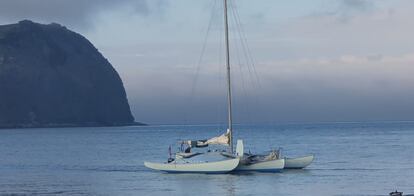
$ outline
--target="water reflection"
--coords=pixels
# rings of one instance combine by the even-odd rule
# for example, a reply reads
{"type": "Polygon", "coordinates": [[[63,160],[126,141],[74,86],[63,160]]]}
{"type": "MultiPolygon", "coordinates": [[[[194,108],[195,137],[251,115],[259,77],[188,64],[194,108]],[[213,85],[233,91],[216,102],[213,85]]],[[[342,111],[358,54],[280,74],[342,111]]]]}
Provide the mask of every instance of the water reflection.
{"type": "Polygon", "coordinates": [[[163,174],[158,173],[158,175],[162,175],[163,177],[159,182],[168,181],[167,187],[173,187],[178,195],[185,195],[193,193],[196,194],[208,194],[219,195],[236,196],[236,188],[235,183],[237,176],[229,174],[219,174],[215,175],[199,174],[175,174],[161,173],[163,174]]]}

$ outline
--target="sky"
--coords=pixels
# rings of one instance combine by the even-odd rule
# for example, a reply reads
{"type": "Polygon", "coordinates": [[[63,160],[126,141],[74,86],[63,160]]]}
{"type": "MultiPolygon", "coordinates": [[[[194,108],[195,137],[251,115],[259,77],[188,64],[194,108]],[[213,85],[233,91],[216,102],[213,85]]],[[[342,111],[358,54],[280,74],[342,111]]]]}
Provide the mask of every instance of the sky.
{"type": "MultiPolygon", "coordinates": [[[[230,34],[235,123],[331,122],[378,121],[403,121],[414,120],[414,0],[293,0],[289,1],[275,0],[230,0],[230,34]]],[[[111,63],[123,79],[131,109],[137,121],[154,124],[226,123],[226,106],[222,0],[75,0],[1,0],[0,5],[0,24],[14,23],[24,18],[43,23],[57,22],[87,37],[111,63]]]]}

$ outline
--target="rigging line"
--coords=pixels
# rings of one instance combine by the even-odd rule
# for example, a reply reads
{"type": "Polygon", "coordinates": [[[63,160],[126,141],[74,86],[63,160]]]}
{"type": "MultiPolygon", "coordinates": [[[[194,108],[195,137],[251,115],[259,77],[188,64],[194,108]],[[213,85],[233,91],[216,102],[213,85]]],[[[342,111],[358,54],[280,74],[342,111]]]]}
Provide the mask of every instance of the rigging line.
{"type": "MultiPolygon", "coordinates": [[[[225,105],[224,100],[220,99],[217,103],[217,109],[216,107],[217,117],[216,122],[218,122],[220,128],[224,128],[226,125],[225,117],[224,115],[226,112],[225,108],[226,109],[225,105]]],[[[220,94],[222,94],[226,93],[225,88],[220,88],[225,86],[225,82],[224,77],[222,77],[224,74],[224,70],[222,65],[224,64],[224,60],[223,62],[221,58],[221,61],[217,64],[218,66],[219,74],[218,80],[218,84],[219,88],[217,89],[221,89],[222,93],[220,94]]],[[[218,50],[222,51],[222,47],[218,50]]],[[[224,40],[221,40],[221,44],[222,42],[224,40]]]]}
{"type": "Polygon", "coordinates": [[[255,67],[256,64],[252,54],[251,50],[249,46],[248,41],[246,34],[244,30],[243,24],[241,22],[239,13],[237,9],[235,9],[235,13],[239,22],[239,27],[240,25],[241,32],[244,38],[244,41],[246,45],[248,53],[249,56],[252,64],[251,65],[252,67],[257,80],[257,82],[259,86],[260,89],[261,87],[260,76],[259,78],[257,71],[255,67]]]}
{"type": "MultiPolygon", "coordinates": [[[[240,20],[238,20],[236,13],[236,7],[232,7],[232,11],[233,17],[234,17],[236,22],[235,24],[237,32],[240,38],[240,42],[242,46],[242,49],[247,66],[248,72],[249,70],[249,75],[252,80],[252,82],[254,82],[255,77],[254,76],[253,72],[250,66],[249,66],[251,62],[249,58],[247,47],[245,45],[243,37],[241,33],[242,30],[240,26],[240,20]]],[[[253,84],[253,88],[254,87],[254,83],[251,84],[253,84]]]]}
{"type": "MultiPolygon", "coordinates": [[[[196,69],[193,80],[190,95],[190,105],[192,105],[194,101],[195,91],[198,81],[201,67],[201,63],[202,63],[207,46],[207,43],[209,35],[210,34],[212,25],[215,18],[215,13],[217,4],[217,0],[216,0],[211,3],[212,5],[213,3],[212,8],[211,14],[210,16],[208,25],[206,33],[204,39],[203,45],[201,49],[201,53],[199,57],[198,61],[196,65],[196,69]]],[[[186,118],[188,121],[188,112],[187,110],[186,118]]]]}
{"type": "MultiPolygon", "coordinates": [[[[254,81],[254,76],[251,69],[248,65],[251,63],[249,57],[248,52],[245,45],[246,45],[243,41],[243,37],[241,33],[240,22],[241,24],[240,20],[237,19],[237,15],[235,14],[237,9],[234,4],[233,10],[232,8],[232,12],[234,19],[236,28],[238,36],[239,36],[241,46],[244,56],[245,61],[247,66],[246,66],[249,72],[249,75],[252,80],[252,84],[254,81]]],[[[245,64],[241,64],[239,65],[243,65],[245,64]]],[[[255,85],[251,86],[254,87],[254,86],[255,85]]]]}
{"type": "MultiPolygon", "coordinates": [[[[249,45],[247,41],[247,37],[243,28],[241,21],[240,16],[238,12],[237,6],[234,0],[233,1],[232,0],[233,4],[234,5],[233,10],[234,17],[236,21],[236,25],[243,48],[243,52],[244,52],[247,65],[247,68],[249,72],[249,75],[252,80],[251,80],[253,85],[251,86],[254,88],[259,87],[257,88],[261,89],[261,86],[260,79],[255,68],[255,61],[250,50],[249,45]],[[254,81],[256,81],[256,85],[254,85],[254,81]],[[253,69],[253,73],[255,74],[252,74],[252,68],[253,69]]],[[[252,100],[256,103],[253,105],[259,106],[260,101],[258,95],[255,93],[253,93],[254,100],[252,100]]],[[[252,121],[251,112],[248,112],[248,118],[251,122],[252,121]]]]}
{"type": "MultiPolygon", "coordinates": [[[[240,42],[235,42],[236,44],[235,43],[236,49],[236,53],[238,60],[240,68],[241,71],[243,67],[243,62],[242,64],[241,59],[239,55],[239,50],[238,46],[240,46],[237,44],[241,44],[242,46],[241,45],[242,50],[245,55],[245,57],[244,55],[247,64],[249,63],[246,55],[245,52],[243,45],[244,44],[241,42],[239,43],[240,42]]],[[[233,20],[236,27],[236,30],[237,30],[240,41],[242,41],[242,38],[238,28],[237,27],[238,26],[234,11],[235,8],[234,7],[230,7],[233,9],[231,9],[233,16],[233,20]]],[[[244,76],[242,73],[242,77],[244,76]]],[[[250,74],[250,69],[249,72],[250,74]]],[[[244,85],[243,88],[245,87],[244,85]]]]}
{"type": "MultiPolygon", "coordinates": [[[[234,52],[238,61],[238,66],[240,75],[242,90],[244,97],[247,98],[248,96],[247,90],[246,87],[246,82],[244,77],[243,65],[242,61],[240,57],[240,49],[239,47],[241,43],[234,41],[235,45],[234,43],[235,48],[234,52]]],[[[250,108],[248,102],[244,103],[246,104],[240,104],[243,105],[244,113],[247,114],[247,118],[251,121],[250,108]]],[[[234,16],[234,9],[231,9],[233,15],[232,20],[236,26],[237,22],[234,16]]],[[[240,39],[241,40],[240,34],[238,34],[240,39]]],[[[237,90],[236,88],[235,90],[237,90]]]]}
{"type": "Polygon", "coordinates": [[[198,78],[201,67],[201,64],[204,57],[205,51],[206,51],[208,38],[210,33],[213,21],[215,15],[214,10],[215,12],[216,2],[218,1],[214,1],[214,3],[208,26],[207,31],[205,35],[205,36],[200,56],[198,60],[197,65],[195,77],[193,81],[192,91],[191,89],[192,97],[194,94],[195,88],[197,81],[198,83],[198,78]]]}
{"type": "Polygon", "coordinates": [[[235,17],[238,22],[238,27],[242,42],[245,50],[246,50],[246,54],[248,63],[248,66],[251,66],[255,75],[257,81],[256,81],[260,88],[260,81],[257,73],[255,67],[255,62],[247,40],[247,36],[246,35],[241,21],[240,16],[237,9],[235,9],[235,17]]]}
{"type": "MultiPolygon", "coordinates": [[[[223,57],[224,51],[224,47],[223,49],[224,43],[224,30],[223,25],[224,27],[224,21],[220,19],[219,30],[219,34],[220,32],[219,39],[219,44],[218,59],[219,79],[219,88],[217,89],[222,89],[223,93],[223,95],[228,93],[226,88],[222,88],[220,87],[225,87],[225,83],[224,76],[225,66],[224,68],[225,61],[223,57]]],[[[227,112],[226,108],[226,104],[224,100],[219,102],[217,112],[219,113],[220,117],[218,121],[216,122],[219,122],[221,128],[226,127],[227,122],[226,122],[224,114],[227,112]]],[[[223,10],[224,8],[222,3],[218,4],[221,5],[220,10],[223,10]]],[[[220,18],[223,18],[222,13],[221,11],[220,18]]]]}

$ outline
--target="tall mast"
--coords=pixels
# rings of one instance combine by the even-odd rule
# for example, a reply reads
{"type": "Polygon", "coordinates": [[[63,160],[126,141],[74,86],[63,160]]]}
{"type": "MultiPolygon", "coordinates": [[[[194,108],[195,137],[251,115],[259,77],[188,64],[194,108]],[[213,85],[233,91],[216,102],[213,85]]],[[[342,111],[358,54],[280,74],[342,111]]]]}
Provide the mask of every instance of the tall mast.
{"type": "Polygon", "coordinates": [[[228,9],[227,4],[228,6],[227,0],[224,0],[224,15],[225,31],[225,35],[226,55],[226,59],[227,77],[228,103],[228,128],[230,135],[230,152],[233,153],[233,142],[232,123],[232,105],[231,86],[231,82],[230,63],[230,57],[229,38],[229,34],[228,15],[228,9]]]}

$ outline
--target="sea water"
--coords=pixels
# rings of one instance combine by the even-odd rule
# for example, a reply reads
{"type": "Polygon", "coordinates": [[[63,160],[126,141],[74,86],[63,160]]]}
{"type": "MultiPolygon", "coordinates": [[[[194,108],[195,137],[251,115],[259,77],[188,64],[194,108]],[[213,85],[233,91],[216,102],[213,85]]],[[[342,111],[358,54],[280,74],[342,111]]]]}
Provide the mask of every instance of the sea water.
{"type": "Polygon", "coordinates": [[[353,195],[386,195],[395,189],[414,194],[414,122],[378,122],[376,123],[341,123],[307,124],[245,125],[235,125],[235,137],[244,140],[245,152],[260,153],[275,149],[282,148],[284,156],[293,157],[314,154],[316,159],[307,169],[287,171],[280,173],[245,173],[218,175],[194,174],[168,174],[149,170],[143,166],[143,161],[154,161],[165,162],[168,157],[168,148],[171,143],[175,151],[178,141],[186,139],[203,139],[219,135],[225,131],[224,125],[116,127],[104,128],[58,128],[36,129],[12,129],[0,130],[0,195],[174,195],[353,195]]]}

